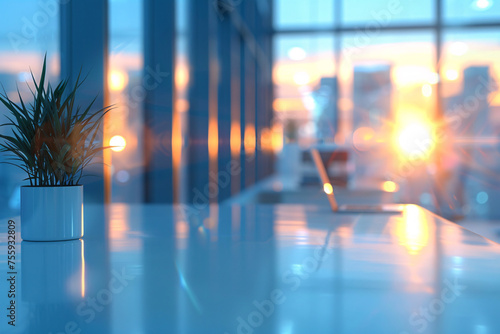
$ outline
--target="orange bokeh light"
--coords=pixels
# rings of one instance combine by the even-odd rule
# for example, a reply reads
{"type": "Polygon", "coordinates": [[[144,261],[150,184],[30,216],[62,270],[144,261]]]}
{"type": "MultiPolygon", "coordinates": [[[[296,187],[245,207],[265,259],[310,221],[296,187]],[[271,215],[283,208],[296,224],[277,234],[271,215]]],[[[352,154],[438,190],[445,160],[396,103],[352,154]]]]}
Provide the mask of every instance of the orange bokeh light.
{"type": "Polygon", "coordinates": [[[230,140],[230,144],[231,152],[232,156],[237,156],[240,154],[241,146],[241,130],[239,122],[232,122],[231,127],[230,140]]]}
{"type": "Polygon", "coordinates": [[[387,192],[394,192],[398,190],[398,186],[395,182],[391,181],[385,181],[382,186],[383,190],[387,192]]]}
{"type": "Polygon", "coordinates": [[[122,91],[128,83],[128,76],[126,72],[121,70],[112,70],[109,75],[108,79],[109,84],[109,88],[113,91],[122,91]]]}
{"type": "Polygon", "coordinates": [[[250,124],[245,127],[244,140],[244,145],[246,154],[250,154],[251,155],[255,153],[256,143],[256,139],[255,128],[253,124],[250,124]]]}

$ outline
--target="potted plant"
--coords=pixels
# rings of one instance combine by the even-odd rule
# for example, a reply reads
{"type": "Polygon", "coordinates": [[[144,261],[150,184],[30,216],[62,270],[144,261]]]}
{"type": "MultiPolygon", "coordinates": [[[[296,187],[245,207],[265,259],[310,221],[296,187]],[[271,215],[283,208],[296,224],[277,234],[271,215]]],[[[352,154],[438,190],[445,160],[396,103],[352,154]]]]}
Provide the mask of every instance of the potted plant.
{"type": "Polygon", "coordinates": [[[33,85],[30,89],[33,96],[33,103],[26,104],[18,91],[18,103],[13,102],[6,93],[0,94],[0,101],[7,109],[7,123],[0,125],[10,127],[11,134],[1,135],[0,150],[9,154],[10,161],[6,162],[22,169],[26,174],[29,185],[21,187],[21,239],[29,241],[53,241],[77,239],[83,237],[83,187],[80,183],[84,168],[93,162],[95,155],[104,149],[97,141],[98,129],[104,115],[112,108],[106,107],[91,113],[95,99],[85,108],[75,105],[77,92],[83,81],[79,74],[73,87],[69,85],[69,80],[63,80],[54,88],[50,83],[46,83],[46,59],[44,59],[41,75],[38,83],[32,72],[33,85]]]}

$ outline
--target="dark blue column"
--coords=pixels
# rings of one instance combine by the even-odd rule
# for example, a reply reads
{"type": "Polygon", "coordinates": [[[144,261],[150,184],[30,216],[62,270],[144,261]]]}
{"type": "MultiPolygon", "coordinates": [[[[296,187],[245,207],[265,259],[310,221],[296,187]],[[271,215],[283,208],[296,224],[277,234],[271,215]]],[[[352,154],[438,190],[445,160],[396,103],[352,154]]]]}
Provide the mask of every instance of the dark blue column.
{"type": "Polygon", "coordinates": [[[244,156],[245,162],[245,179],[244,183],[246,187],[252,186],[256,180],[256,152],[257,148],[256,141],[256,125],[255,121],[256,105],[255,91],[256,69],[255,46],[251,44],[255,42],[255,21],[256,1],[248,1],[244,3],[243,17],[248,30],[248,34],[245,39],[245,60],[244,64],[245,70],[245,113],[244,117],[245,121],[244,135],[245,141],[244,140],[245,152],[244,156]]]}
{"type": "Polygon", "coordinates": [[[218,166],[218,187],[219,189],[218,200],[223,201],[231,196],[231,149],[230,145],[231,131],[231,105],[232,101],[231,80],[231,37],[234,29],[229,17],[220,15],[218,19],[217,30],[218,68],[218,166]]]}
{"type": "MultiPolygon", "coordinates": [[[[270,3],[266,13],[264,13],[261,20],[262,24],[262,28],[261,32],[262,36],[262,46],[265,62],[262,66],[261,72],[262,74],[262,108],[264,115],[265,124],[272,132],[272,126],[274,117],[273,104],[273,81],[272,77],[273,65],[272,21],[272,3],[270,3]]],[[[265,152],[265,164],[264,177],[271,175],[274,170],[274,151],[265,152]]]]}
{"type": "MultiPolygon", "coordinates": [[[[260,180],[264,177],[265,163],[265,152],[263,148],[261,140],[263,131],[266,127],[266,115],[263,102],[263,78],[264,64],[256,58],[255,63],[256,68],[255,73],[255,118],[256,140],[256,161],[255,165],[256,171],[256,181],[260,180]]],[[[262,30],[263,18],[260,10],[256,10],[253,25],[253,29],[259,48],[262,48],[263,37],[262,30]],[[257,22],[261,22],[261,24],[257,24],[257,22]]]]}
{"type": "Polygon", "coordinates": [[[231,35],[231,60],[230,64],[231,70],[231,138],[231,162],[237,166],[231,174],[231,194],[233,195],[238,193],[241,189],[241,176],[242,172],[240,156],[242,148],[241,135],[242,131],[241,126],[241,118],[243,109],[242,95],[242,91],[241,87],[242,83],[241,56],[242,49],[241,44],[241,38],[237,30],[233,28],[231,35]]]}
{"type": "Polygon", "coordinates": [[[175,1],[144,0],[144,63],[143,84],[135,94],[143,94],[144,98],[145,132],[144,145],[145,161],[145,198],[147,202],[160,203],[171,203],[173,199],[172,158],[172,126],[174,98],[175,26],[175,1]]]}
{"type": "Polygon", "coordinates": [[[261,140],[263,131],[266,127],[266,115],[263,102],[263,76],[261,64],[256,61],[255,82],[255,117],[256,139],[256,160],[255,164],[256,172],[256,181],[261,180],[265,175],[266,156],[266,152],[263,150],[268,148],[263,147],[261,140]]]}
{"type": "Polygon", "coordinates": [[[199,207],[206,207],[208,203],[217,200],[218,186],[216,181],[208,179],[211,165],[209,154],[209,125],[210,115],[216,113],[217,103],[217,83],[211,87],[217,68],[216,58],[217,54],[216,41],[216,24],[217,17],[213,1],[205,0],[190,0],[188,26],[188,51],[189,81],[188,94],[189,108],[188,112],[189,122],[187,177],[187,195],[189,203],[195,203],[199,207]]]}
{"type": "Polygon", "coordinates": [[[248,56],[244,40],[240,36],[240,44],[239,42],[240,50],[239,54],[240,58],[239,66],[240,64],[240,130],[241,144],[240,153],[240,167],[241,171],[240,178],[240,191],[246,188],[245,176],[247,171],[246,158],[246,154],[244,142],[245,142],[245,132],[246,120],[245,116],[247,112],[247,106],[246,102],[248,98],[246,94],[246,82],[247,78],[246,67],[246,63],[248,56]]]}

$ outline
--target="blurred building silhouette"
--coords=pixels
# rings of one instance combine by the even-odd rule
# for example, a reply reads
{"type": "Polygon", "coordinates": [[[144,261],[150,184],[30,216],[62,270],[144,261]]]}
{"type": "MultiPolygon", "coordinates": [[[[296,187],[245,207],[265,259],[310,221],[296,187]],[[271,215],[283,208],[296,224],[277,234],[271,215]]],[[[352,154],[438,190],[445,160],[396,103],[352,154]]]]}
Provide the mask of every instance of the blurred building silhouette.
{"type": "MultiPolygon", "coordinates": [[[[355,134],[358,129],[364,130],[367,129],[375,135],[379,134],[384,131],[383,125],[392,117],[391,102],[392,93],[391,70],[391,65],[366,65],[354,67],[353,92],[352,127],[355,134]]],[[[380,159],[381,151],[381,147],[375,146],[366,151],[358,151],[354,153],[355,177],[357,180],[370,179],[383,179],[384,171],[387,167],[387,162],[380,159]]]]}
{"type": "Polygon", "coordinates": [[[338,111],[337,107],[338,93],[338,81],[337,77],[330,78],[328,77],[322,77],[318,86],[313,93],[314,101],[315,99],[315,107],[313,111],[313,116],[316,126],[316,136],[319,141],[325,141],[332,140],[338,131],[338,111]]]}
{"type": "Polygon", "coordinates": [[[353,129],[366,126],[378,130],[382,127],[384,120],[391,118],[391,94],[392,90],[391,73],[391,65],[367,65],[365,66],[358,66],[354,67],[353,91],[353,110],[352,114],[353,122],[353,129]]]}

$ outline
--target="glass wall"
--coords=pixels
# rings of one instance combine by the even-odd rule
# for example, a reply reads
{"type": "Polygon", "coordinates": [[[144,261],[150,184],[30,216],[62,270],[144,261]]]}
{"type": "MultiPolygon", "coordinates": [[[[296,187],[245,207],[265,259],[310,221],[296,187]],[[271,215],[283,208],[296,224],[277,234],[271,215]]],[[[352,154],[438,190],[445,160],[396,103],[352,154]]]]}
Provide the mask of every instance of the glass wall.
{"type": "MultiPolygon", "coordinates": [[[[401,177],[401,168],[411,156],[415,145],[410,142],[401,147],[399,138],[406,135],[419,124],[429,124],[436,116],[436,103],[435,92],[436,80],[434,38],[433,33],[429,30],[417,32],[383,32],[359,46],[355,32],[342,35],[339,78],[340,83],[339,124],[339,134],[337,142],[353,148],[352,160],[355,165],[353,182],[359,184],[372,181],[379,183],[401,177]]],[[[402,190],[402,201],[410,203],[416,186],[422,187],[422,183],[412,183],[402,190]]],[[[421,175],[420,168],[415,168],[411,176],[421,175]]]]}
{"type": "Polygon", "coordinates": [[[444,12],[444,20],[448,23],[465,23],[490,22],[498,21],[500,17],[500,4],[498,1],[490,0],[473,0],[469,1],[457,0],[443,0],[444,12]]]}
{"type": "Polygon", "coordinates": [[[407,25],[427,23],[432,23],[435,18],[435,0],[422,0],[418,1],[408,0],[393,1],[381,0],[363,0],[359,1],[341,0],[342,12],[341,20],[342,24],[359,24],[366,27],[371,28],[377,23],[383,26],[396,25],[407,25]]]}
{"type": "Polygon", "coordinates": [[[465,216],[500,217],[492,204],[500,197],[498,138],[499,117],[495,116],[500,103],[498,91],[500,48],[499,1],[488,0],[362,1],[332,0],[305,1],[295,0],[286,1],[274,0],[274,71],[275,97],[273,106],[275,118],[284,128],[285,146],[280,158],[282,165],[299,164],[298,173],[304,173],[306,161],[298,161],[293,149],[287,148],[287,136],[291,136],[303,152],[312,144],[327,150],[341,150],[349,153],[349,188],[375,184],[374,189],[393,193],[391,200],[421,204],[449,218],[465,216]],[[325,96],[331,96],[330,109],[321,119],[318,115],[326,103],[325,96]],[[333,83],[325,89],[326,78],[333,83]]]}
{"type": "Polygon", "coordinates": [[[335,7],[332,0],[314,0],[302,1],[274,0],[274,25],[276,29],[297,28],[310,28],[331,27],[333,23],[335,7]]]}

